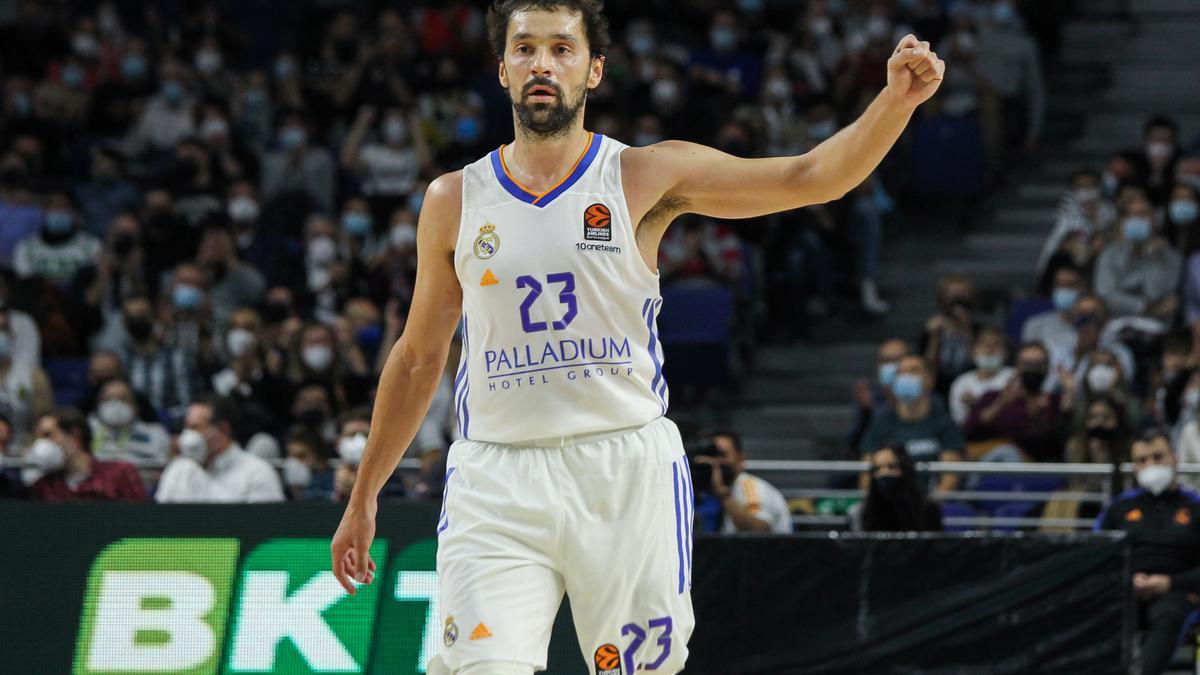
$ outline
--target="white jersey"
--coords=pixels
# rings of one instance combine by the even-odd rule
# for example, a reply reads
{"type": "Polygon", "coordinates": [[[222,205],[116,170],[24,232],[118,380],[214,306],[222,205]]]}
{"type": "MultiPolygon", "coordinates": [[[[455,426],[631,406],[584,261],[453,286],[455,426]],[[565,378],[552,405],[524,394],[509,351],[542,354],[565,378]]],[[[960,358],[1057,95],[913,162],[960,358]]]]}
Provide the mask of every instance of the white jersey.
{"type": "Polygon", "coordinates": [[[455,268],[463,290],[463,351],[455,382],[455,401],[462,437],[473,440],[512,444],[530,440],[601,433],[645,424],[667,413],[668,395],[656,322],[661,303],[657,274],[647,268],[639,252],[622,185],[620,155],[627,146],[594,133],[570,173],[551,190],[539,195],[520,186],[506,170],[504,146],[464,169],[461,219],[455,254],[455,268]]]}

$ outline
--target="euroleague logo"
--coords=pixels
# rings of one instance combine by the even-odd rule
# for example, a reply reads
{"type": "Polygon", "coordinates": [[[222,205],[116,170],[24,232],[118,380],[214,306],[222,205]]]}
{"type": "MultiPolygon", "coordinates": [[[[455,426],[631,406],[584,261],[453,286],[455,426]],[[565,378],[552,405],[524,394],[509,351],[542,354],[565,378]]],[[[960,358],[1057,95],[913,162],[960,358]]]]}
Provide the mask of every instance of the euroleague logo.
{"type": "Polygon", "coordinates": [[[616,646],[610,643],[607,643],[600,646],[596,651],[594,655],[594,659],[596,675],[622,675],[621,668],[619,651],[616,646]]]}
{"type": "Polygon", "coordinates": [[[585,210],[583,218],[584,224],[584,239],[591,241],[612,241],[611,214],[609,207],[601,203],[594,203],[585,210]]]}

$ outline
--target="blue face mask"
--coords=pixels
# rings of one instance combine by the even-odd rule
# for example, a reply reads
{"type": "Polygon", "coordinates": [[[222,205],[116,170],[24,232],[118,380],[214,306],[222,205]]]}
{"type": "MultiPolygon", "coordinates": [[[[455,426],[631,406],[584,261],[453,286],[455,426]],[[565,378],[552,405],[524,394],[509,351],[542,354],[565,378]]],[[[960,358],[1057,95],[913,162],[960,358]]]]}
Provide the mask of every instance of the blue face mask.
{"type": "Polygon", "coordinates": [[[291,150],[304,145],[307,140],[307,135],[305,129],[298,127],[284,127],[279,134],[279,143],[282,148],[286,150],[291,150]]]}
{"type": "Polygon", "coordinates": [[[481,134],[481,130],[478,121],[471,117],[463,117],[458,120],[456,128],[456,134],[459,141],[468,144],[473,143],[478,140],[481,134]]]}
{"type": "Polygon", "coordinates": [[[342,223],[346,232],[354,236],[361,237],[365,236],[371,232],[371,221],[369,216],[360,212],[346,212],[342,218],[342,223]]]}
{"type": "Polygon", "coordinates": [[[728,51],[732,49],[736,46],[737,39],[736,34],[732,29],[724,27],[719,27],[710,30],[710,38],[712,46],[719,51],[728,51]]]}
{"type": "Polygon", "coordinates": [[[1152,225],[1149,218],[1134,216],[1125,219],[1122,225],[1122,232],[1125,239],[1131,242],[1136,243],[1144,242],[1150,238],[1152,231],[1152,225]]]}
{"type": "Polygon", "coordinates": [[[244,96],[244,103],[246,107],[253,109],[261,108],[267,101],[267,95],[265,90],[257,88],[247,90],[244,96]]]}
{"type": "Polygon", "coordinates": [[[73,226],[73,218],[69,212],[61,211],[48,211],[45,216],[45,226],[48,233],[56,235],[62,235],[70,232],[73,226]]]}
{"type": "Polygon", "coordinates": [[[881,364],[878,368],[878,378],[879,384],[885,387],[889,387],[895,382],[898,372],[898,364],[893,362],[881,364]]]}
{"type": "Polygon", "coordinates": [[[203,299],[203,295],[199,288],[186,284],[180,284],[175,286],[172,297],[173,303],[177,309],[192,311],[198,309],[203,299]]]}
{"type": "Polygon", "coordinates": [[[909,402],[914,401],[922,397],[924,390],[924,384],[921,376],[913,374],[900,374],[896,376],[893,386],[893,392],[898,400],[909,402]]]}
{"type": "Polygon", "coordinates": [[[1078,290],[1071,288],[1060,288],[1053,289],[1052,300],[1055,307],[1058,311],[1066,311],[1073,307],[1078,299],[1080,294],[1078,290]]]}
{"type": "Polygon", "coordinates": [[[7,360],[11,358],[13,349],[13,342],[10,334],[6,332],[0,332],[0,360],[7,360]]]}
{"type": "Polygon", "coordinates": [[[132,80],[141,80],[145,75],[147,70],[147,66],[145,58],[138,54],[129,54],[122,58],[120,66],[122,75],[125,79],[132,80]]]}
{"type": "Polygon", "coordinates": [[[171,80],[164,83],[161,90],[163,96],[167,103],[173,106],[177,105],[182,102],[185,93],[182,86],[179,82],[171,80]]]}
{"type": "Polygon", "coordinates": [[[380,345],[382,340],[382,327],[378,325],[371,325],[359,329],[356,335],[356,343],[363,349],[370,353],[374,353],[380,345]]]}
{"type": "Polygon", "coordinates": [[[1181,199],[1170,202],[1168,209],[1169,214],[1172,221],[1177,224],[1190,224],[1194,222],[1200,214],[1200,209],[1195,201],[1181,199]]]}
{"type": "Polygon", "coordinates": [[[83,85],[85,74],[80,67],[73,65],[68,65],[62,71],[61,75],[63,84],[69,88],[76,89],[83,85]]]}

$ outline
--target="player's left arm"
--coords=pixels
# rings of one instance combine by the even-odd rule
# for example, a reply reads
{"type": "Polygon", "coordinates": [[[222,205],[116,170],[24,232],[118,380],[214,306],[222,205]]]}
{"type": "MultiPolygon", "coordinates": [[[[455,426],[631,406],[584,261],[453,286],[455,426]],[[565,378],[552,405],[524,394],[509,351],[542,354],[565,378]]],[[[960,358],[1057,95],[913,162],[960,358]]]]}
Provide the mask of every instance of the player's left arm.
{"type": "Polygon", "coordinates": [[[887,86],[857,120],[802,156],[754,159],[738,158],[706,146],[678,141],[668,141],[644,148],[646,171],[658,174],[664,201],[674,205],[677,212],[692,212],[722,218],[752,217],[840,199],[869,176],[898,139],[917,106],[930,98],[942,82],[945,66],[928,45],[910,34],[901,40],[888,62],[887,86]]]}

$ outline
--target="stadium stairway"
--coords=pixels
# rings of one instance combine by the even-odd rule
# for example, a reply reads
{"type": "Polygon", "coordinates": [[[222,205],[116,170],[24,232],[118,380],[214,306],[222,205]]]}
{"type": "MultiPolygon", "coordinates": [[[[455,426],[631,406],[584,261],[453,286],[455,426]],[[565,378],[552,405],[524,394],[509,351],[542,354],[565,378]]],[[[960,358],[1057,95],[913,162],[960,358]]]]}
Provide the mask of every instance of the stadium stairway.
{"type": "MultiPolygon", "coordinates": [[[[1193,66],[1200,58],[1200,4],[1194,0],[1132,0],[1130,14],[1121,13],[1122,0],[1082,0],[1081,13],[1065,25],[1059,62],[1047,65],[1048,112],[1045,139],[1035,158],[1009,175],[1007,184],[979,207],[967,226],[932,205],[887,233],[881,287],[893,310],[885,318],[872,321],[850,306],[815,327],[810,339],[790,345],[761,347],[749,369],[737,405],[714,412],[702,422],[728,424],[743,434],[751,457],[766,459],[839,459],[847,457],[846,437],[852,418],[852,386],[857,378],[871,375],[877,343],[891,336],[915,340],[935,307],[934,291],[937,279],[950,272],[966,272],[979,284],[986,319],[1003,326],[1006,301],[1031,293],[1037,255],[1054,222],[1055,209],[1076,167],[1100,167],[1112,151],[1140,145],[1141,126],[1151,112],[1164,112],[1178,119],[1188,140],[1200,132],[1200,81],[1193,66]]],[[[814,476],[772,474],[771,479],[782,487],[822,487],[826,479],[814,476]]]]}

